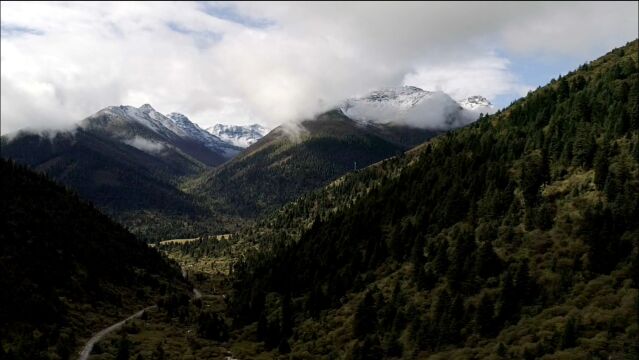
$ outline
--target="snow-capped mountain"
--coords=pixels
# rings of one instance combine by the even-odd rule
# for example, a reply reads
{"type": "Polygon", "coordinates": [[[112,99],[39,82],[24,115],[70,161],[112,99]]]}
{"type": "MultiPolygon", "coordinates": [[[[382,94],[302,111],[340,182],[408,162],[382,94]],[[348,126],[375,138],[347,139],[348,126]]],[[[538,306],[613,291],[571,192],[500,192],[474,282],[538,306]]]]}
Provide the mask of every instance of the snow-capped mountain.
{"type": "Polygon", "coordinates": [[[96,131],[111,138],[115,138],[126,144],[151,154],[160,155],[168,149],[176,149],[208,165],[214,165],[220,162],[220,159],[228,159],[238,154],[241,149],[211,134],[192,122],[184,115],[177,113],[171,113],[166,116],[156,111],[150,104],[145,104],[138,108],[131,106],[111,106],[101,110],[95,114],[82,121],[79,126],[86,130],[96,131]]]}
{"type": "Polygon", "coordinates": [[[153,109],[150,104],[145,104],[138,108],[124,105],[107,107],[90,116],[81,122],[80,126],[84,128],[91,128],[100,127],[104,129],[108,129],[114,132],[120,132],[121,135],[125,135],[122,130],[127,129],[127,125],[134,123],[142,125],[156,134],[165,137],[174,137],[179,130],[176,125],[172,121],[153,109]]]}
{"type": "Polygon", "coordinates": [[[231,125],[217,124],[212,127],[205,129],[210,133],[229,143],[239,147],[245,148],[251,145],[268,133],[271,130],[261,125],[256,124],[245,126],[231,125]]]}
{"type": "Polygon", "coordinates": [[[380,89],[362,97],[348,99],[339,107],[344,114],[357,121],[369,123],[392,123],[432,129],[447,129],[462,126],[474,121],[478,118],[477,108],[485,109],[491,105],[484,97],[476,96],[466,99],[462,102],[458,102],[442,91],[428,91],[412,86],[403,86],[403,87],[380,89]]]}
{"type": "Polygon", "coordinates": [[[485,114],[495,112],[491,102],[482,96],[476,95],[475,96],[471,96],[465,99],[459,100],[458,103],[465,109],[469,110],[482,112],[485,114]]]}

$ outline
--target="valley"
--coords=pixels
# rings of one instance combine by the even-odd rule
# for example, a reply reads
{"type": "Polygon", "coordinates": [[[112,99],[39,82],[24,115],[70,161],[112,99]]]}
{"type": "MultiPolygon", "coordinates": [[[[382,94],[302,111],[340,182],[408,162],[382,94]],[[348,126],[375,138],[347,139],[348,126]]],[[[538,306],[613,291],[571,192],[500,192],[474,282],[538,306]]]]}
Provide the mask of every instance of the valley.
{"type": "Polygon", "coordinates": [[[250,360],[505,359],[542,360],[639,359],[639,43],[635,2],[595,3],[287,3],[185,2],[55,3],[2,2],[2,127],[0,157],[0,360],[250,360]]]}
{"type": "MultiPolygon", "coordinates": [[[[232,351],[241,358],[289,356],[304,358],[342,357],[383,358],[538,358],[561,359],[591,355],[619,357],[633,355],[632,339],[636,331],[636,257],[637,176],[637,131],[626,136],[617,125],[606,124],[605,115],[590,118],[590,128],[607,129],[609,136],[596,136],[577,131],[570,156],[549,137],[536,139],[535,130],[564,137],[571,133],[553,132],[553,127],[567,128],[558,119],[543,126],[529,122],[527,112],[548,101],[570,101],[568,95],[558,95],[564,85],[585,97],[591,84],[601,84],[618,66],[636,58],[636,40],[625,49],[617,50],[525,98],[502,113],[480,119],[475,125],[438,137],[416,149],[349,174],[282,207],[250,227],[231,235],[231,243],[202,241],[163,248],[170,257],[196,270],[212,274],[229,274],[227,315],[233,320],[232,338],[247,348],[232,351]],[[623,193],[609,193],[620,171],[629,171],[623,193]],[[527,129],[528,139],[525,143],[516,143],[519,129],[527,129]],[[626,207],[605,211],[617,201],[629,201],[626,207]],[[467,154],[459,144],[475,143],[474,151],[467,154]],[[605,158],[597,151],[609,151],[616,149],[612,158],[605,158]],[[476,190],[465,192],[460,189],[485,189],[478,199],[476,190]],[[467,194],[472,198],[446,197],[451,194],[467,194]],[[420,194],[425,200],[415,201],[412,194],[420,194]],[[610,161],[602,174],[601,161],[610,161]],[[600,245],[605,254],[592,250],[600,245]],[[626,162],[621,168],[609,164],[626,162]],[[516,146],[505,152],[498,149],[516,146]]],[[[626,75],[614,75],[618,81],[628,81],[633,93],[630,108],[636,107],[637,68],[629,65],[626,75]]],[[[598,112],[596,102],[590,102],[593,114],[598,112]]],[[[557,106],[553,110],[560,113],[570,108],[557,106]]]]}
{"type": "MultiPolygon", "coordinates": [[[[222,239],[204,239],[160,244],[159,249],[186,268],[197,289],[203,287],[203,301],[214,301],[219,293],[224,303],[208,304],[226,317],[230,340],[219,343],[237,358],[310,358],[362,356],[366,358],[534,358],[545,352],[545,358],[570,358],[593,354],[616,356],[633,353],[637,291],[631,275],[636,269],[636,222],[630,214],[624,230],[605,258],[589,250],[598,240],[581,236],[589,225],[583,220],[598,221],[602,230],[607,220],[592,212],[607,195],[599,171],[569,163],[567,172],[558,177],[558,162],[548,168],[548,179],[527,179],[520,169],[540,166],[537,151],[513,160],[514,182],[504,172],[489,177],[513,194],[496,192],[477,200],[475,227],[457,217],[465,205],[438,201],[443,184],[452,180],[436,170],[441,160],[449,170],[457,167],[449,161],[468,161],[462,152],[459,158],[444,156],[460,137],[491,136],[491,127],[506,129],[516,126],[518,106],[457,132],[437,138],[416,149],[343,176],[322,189],[304,195],[250,227],[222,239]],[[410,208],[426,204],[437,210],[435,220],[450,217],[447,225],[437,225],[439,220],[427,221],[435,228],[418,231],[414,217],[429,215],[410,208]],[[541,191],[527,194],[523,187],[529,181],[546,182],[541,191]],[[424,203],[402,198],[409,191],[433,199],[424,203]],[[549,219],[537,216],[551,203],[554,215],[549,219]],[[509,223],[494,224],[495,210],[509,223]],[[403,221],[389,220],[401,214],[410,214],[403,221]],[[515,201],[509,208],[499,204],[504,201],[515,201]],[[411,238],[423,245],[403,243],[411,238]],[[375,212],[384,203],[386,211],[375,212]],[[610,264],[610,256],[620,260],[610,264]]],[[[627,138],[617,138],[617,159],[628,159],[632,172],[637,170],[633,154],[638,139],[636,133],[627,138]]],[[[608,68],[607,62],[625,53],[616,51],[590,66],[608,68]]],[[[148,347],[139,335],[135,349],[148,347]]],[[[585,75],[583,70],[567,78],[571,81],[585,75]]],[[[541,101],[543,95],[534,94],[527,101],[541,101]]],[[[592,154],[592,164],[602,159],[592,154]]],[[[634,190],[622,196],[636,196],[634,190]]],[[[483,156],[479,140],[478,156],[483,156]]],[[[467,164],[471,170],[479,165],[467,164]]]]}

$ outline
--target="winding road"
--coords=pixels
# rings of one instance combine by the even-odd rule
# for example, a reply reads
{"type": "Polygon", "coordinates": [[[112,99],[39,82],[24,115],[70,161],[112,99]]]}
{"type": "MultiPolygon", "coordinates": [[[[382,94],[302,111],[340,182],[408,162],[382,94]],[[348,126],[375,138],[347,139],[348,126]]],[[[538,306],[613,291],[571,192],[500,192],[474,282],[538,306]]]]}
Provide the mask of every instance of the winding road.
{"type": "Polygon", "coordinates": [[[93,349],[93,346],[107,334],[120,328],[127,322],[135,318],[137,318],[143,315],[145,311],[157,307],[154,305],[141,310],[127,318],[100,331],[93,336],[86,344],[80,353],[79,360],[87,360],[93,349]]]}
{"type": "MultiPolygon", "coordinates": [[[[87,360],[91,353],[95,344],[108,334],[120,328],[127,322],[131,320],[139,317],[143,315],[145,311],[158,307],[154,305],[145,308],[139,311],[125,319],[102,330],[97,333],[92,337],[88,340],[86,344],[80,353],[78,360],[87,360]]],[[[194,299],[201,299],[203,295],[198,289],[193,288],[194,299]]],[[[187,275],[186,270],[182,267],[182,274],[186,279],[187,275]]],[[[237,360],[231,356],[226,357],[227,360],[237,360]]]]}

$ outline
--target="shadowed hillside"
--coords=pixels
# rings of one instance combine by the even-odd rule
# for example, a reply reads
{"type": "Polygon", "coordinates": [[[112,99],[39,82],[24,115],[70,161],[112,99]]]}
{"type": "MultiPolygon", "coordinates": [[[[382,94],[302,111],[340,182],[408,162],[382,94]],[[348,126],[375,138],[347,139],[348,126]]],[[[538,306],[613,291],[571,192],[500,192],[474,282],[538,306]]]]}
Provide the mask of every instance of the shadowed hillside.
{"type": "Polygon", "coordinates": [[[0,160],[1,186],[3,204],[1,212],[2,228],[0,255],[0,286],[3,290],[0,300],[0,350],[10,358],[25,359],[39,359],[76,357],[74,353],[81,339],[126,314],[156,303],[162,295],[173,293],[187,294],[188,288],[176,266],[171,265],[155,251],[87,203],[80,201],[76,195],[53,183],[45,177],[6,160],[0,160]]]}

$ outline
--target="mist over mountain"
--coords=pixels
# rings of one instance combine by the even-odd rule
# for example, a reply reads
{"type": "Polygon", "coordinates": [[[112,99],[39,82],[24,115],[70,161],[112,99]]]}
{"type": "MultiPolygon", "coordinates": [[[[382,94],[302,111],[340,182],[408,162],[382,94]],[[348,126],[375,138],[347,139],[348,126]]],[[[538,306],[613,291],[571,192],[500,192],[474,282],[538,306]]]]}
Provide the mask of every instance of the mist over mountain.
{"type": "Polygon", "coordinates": [[[480,96],[474,96],[459,102],[455,101],[448,95],[440,91],[426,91],[414,86],[406,86],[398,88],[388,88],[374,91],[363,97],[348,99],[339,107],[346,116],[359,121],[387,124],[391,123],[419,128],[445,130],[463,126],[475,121],[481,113],[487,114],[495,111],[489,101],[480,96]]]}
{"type": "Polygon", "coordinates": [[[138,108],[130,106],[110,106],[82,120],[73,130],[41,133],[25,131],[2,136],[2,156],[44,172],[78,192],[138,234],[154,238],[165,236],[195,236],[197,231],[222,230],[245,219],[258,217],[303,194],[319,187],[345,173],[401,153],[443,131],[463,126],[477,119],[481,110],[490,110],[490,103],[478,96],[471,106],[456,102],[445,93],[425,91],[415,87],[377,90],[366,97],[346,100],[340,108],[304,121],[284,124],[270,132],[262,125],[240,126],[217,125],[205,130],[180,113],[161,114],[147,103],[138,108]],[[211,215],[215,221],[206,221],[211,215]]]}
{"type": "MultiPolygon", "coordinates": [[[[172,113],[169,118],[157,112],[149,104],[137,108],[130,106],[114,106],[106,108],[81,121],[73,131],[63,131],[44,134],[25,131],[2,137],[2,157],[30,166],[34,170],[46,173],[53,178],[78,192],[83,198],[89,200],[135,232],[151,227],[153,233],[171,231],[171,219],[190,219],[193,223],[203,216],[210,216],[210,212],[177,188],[182,178],[198,174],[208,168],[222,163],[239,152],[240,148],[227,143],[195,125],[182,115],[172,113]]],[[[172,226],[178,234],[185,225],[172,226]]]]}
{"type": "MultiPolygon", "coordinates": [[[[442,92],[428,92],[415,87],[404,87],[377,91],[363,98],[350,99],[338,108],[303,121],[283,124],[255,142],[234,159],[216,168],[209,170],[185,184],[186,191],[210,207],[243,217],[254,218],[264,215],[301,195],[324,185],[347,172],[357,170],[389,157],[402,154],[407,150],[442,132],[464,126],[478,119],[481,112],[492,110],[490,103],[480,97],[474,98],[473,107],[465,108],[442,92]]],[[[218,127],[218,131],[229,128],[218,127]]]]}
{"type": "Polygon", "coordinates": [[[639,359],[639,11],[639,2],[103,2],[1,2],[0,177],[0,360],[154,360],[187,359],[376,360],[639,359]]]}

